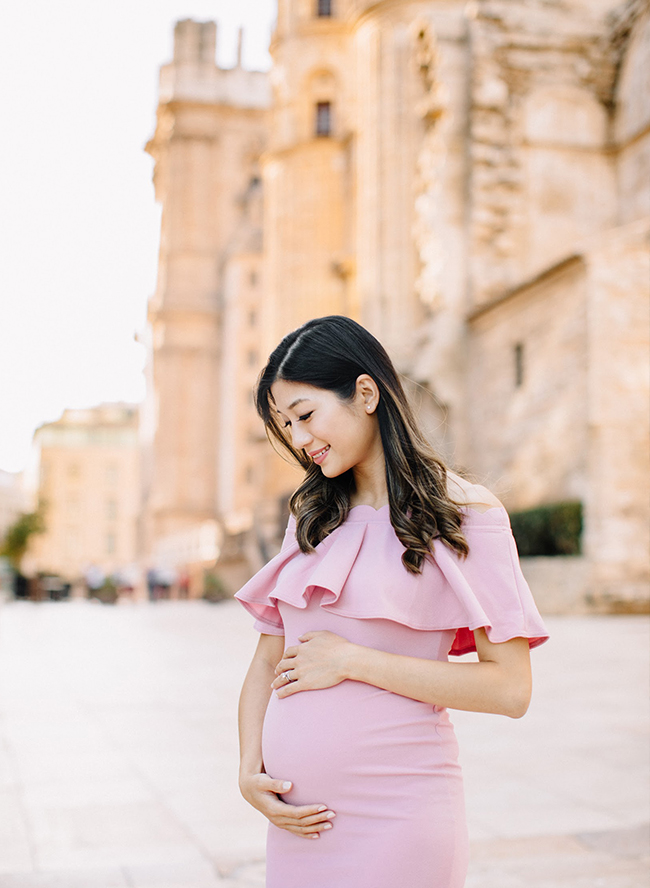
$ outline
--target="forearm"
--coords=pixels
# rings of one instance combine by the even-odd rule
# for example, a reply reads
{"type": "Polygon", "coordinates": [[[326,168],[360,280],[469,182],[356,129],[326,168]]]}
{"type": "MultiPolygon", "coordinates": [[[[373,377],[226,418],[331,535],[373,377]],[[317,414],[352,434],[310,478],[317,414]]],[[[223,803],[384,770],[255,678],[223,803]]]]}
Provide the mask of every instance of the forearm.
{"type": "Polygon", "coordinates": [[[354,645],[350,649],[345,678],[367,683],[392,692],[441,707],[501,714],[517,718],[525,713],[530,697],[530,675],[524,665],[525,659],[516,649],[525,645],[527,658],[527,640],[514,638],[509,644],[514,655],[523,665],[519,668],[512,668],[496,661],[468,662],[458,663],[421,659],[392,654],[370,648],[354,645]]]}
{"type": "Polygon", "coordinates": [[[271,683],[275,675],[273,665],[265,659],[255,657],[252,662],[242,688],[239,705],[240,772],[245,773],[260,773],[264,770],[262,755],[262,731],[265,714],[271,692],[271,683]]]}

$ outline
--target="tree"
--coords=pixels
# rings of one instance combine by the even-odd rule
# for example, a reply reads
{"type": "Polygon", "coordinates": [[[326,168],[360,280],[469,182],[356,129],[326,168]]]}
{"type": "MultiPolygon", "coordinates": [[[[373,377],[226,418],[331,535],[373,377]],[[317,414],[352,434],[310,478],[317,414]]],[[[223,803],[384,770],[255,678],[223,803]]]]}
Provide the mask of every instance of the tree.
{"type": "Polygon", "coordinates": [[[45,532],[46,528],[41,508],[34,512],[21,514],[14,523],[7,530],[0,550],[0,554],[8,559],[15,571],[19,572],[22,559],[28,548],[31,536],[45,532]]]}

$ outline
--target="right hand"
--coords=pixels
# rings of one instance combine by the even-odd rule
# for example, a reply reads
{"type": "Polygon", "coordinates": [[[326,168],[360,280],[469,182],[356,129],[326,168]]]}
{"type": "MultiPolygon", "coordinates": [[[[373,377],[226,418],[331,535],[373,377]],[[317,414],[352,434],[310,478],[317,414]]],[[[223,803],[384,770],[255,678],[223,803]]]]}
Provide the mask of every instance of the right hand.
{"type": "Polygon", "coordinates": [[[290,781],[284,781],[272,778],[264,773],[240,776],[240,789],[244,798],[278,828],[285,829],[298,836],[310,839],[319,839],[319,833],[332,827],[332,820],[336,815],[324,805],[315,805],[295,806],[287,803],[277,796],[289,791],[292,785],[290,781]]]}

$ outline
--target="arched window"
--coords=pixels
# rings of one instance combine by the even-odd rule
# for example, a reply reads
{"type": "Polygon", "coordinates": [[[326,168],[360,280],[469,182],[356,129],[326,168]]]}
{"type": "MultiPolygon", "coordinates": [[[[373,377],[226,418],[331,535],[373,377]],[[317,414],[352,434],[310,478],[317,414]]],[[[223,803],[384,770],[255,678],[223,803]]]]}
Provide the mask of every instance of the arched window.
{"type": "Polygon", "coordinates": [[[333,0],[316,0],[316,15],[319,17],[331,17],[333,14],[333,0]]]}
{"type": "Polygon", "coordinates": [[[316,102],[316,108],[315,131],[316,136],[330,136],[332,132],[332,106],[330,101],[324,102],[316,102]]]}

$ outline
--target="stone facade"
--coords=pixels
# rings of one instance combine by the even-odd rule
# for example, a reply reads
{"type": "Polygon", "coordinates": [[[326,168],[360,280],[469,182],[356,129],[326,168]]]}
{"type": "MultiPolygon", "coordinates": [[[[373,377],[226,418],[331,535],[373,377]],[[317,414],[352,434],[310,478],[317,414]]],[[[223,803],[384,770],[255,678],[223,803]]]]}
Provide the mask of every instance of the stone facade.
{"type": "Polygon", "coordinates": [[[35,463],[38,467],[38,500],[44,505],[45,533],[35,537],[23,562],[23,571],[32,576],[38,572],[53,573],[70,582],[80,581],[89,567],[93,566],[108,575],[120,570],[133,569],[138,559],[137,523],[140,504],[140,453],[138,437],[138,407],[121,404],[107,404],[96,408],[81,410],[66,410],[58,421],[42,425],[34,434],[35,463]]]}
{"type": "Polygon", "coordinates": [[[151,564],[156,553],[165,552],[165,539],[173,550],[180,533],[200,533],[202,524],[227,514],[229,526],[242,522],[240,512],[250,503],[254,482],[250,444],[252,411],[249,394],[261,358],[257,341],[260,324],[261,255],[260,156],[267,142],[270,93],[267,75],[244,70],[240,64],[227,71],[216,66],[216,24],[185,20],[175,26],[173,61],[161,69],[157,127],[146,149],[155,158],[155,195],[162,205],[162,226],[157,289],[149,304],[149,390],[142,423],[144,466],[142,533],[144,559],[151,564]]]}
{"type": "MultiPolygon", "coordinates": [[[[211,24],[178,23],[174,61],[162,71],[158,128],[149,149],[156,159],[156,192],[164,207],[159,286],[151,308],[152,404],[149,447],[154,459],[146,494],[150,538],[159,538],[175,526],[216,517],[226,532],[222,562],[256,567],[278,545],[288,496],[300,476],[270,452],[250,405],[250,388],[267,354],[282,336],[310,317],[341,312],[361,321],[386,344],[416,401],[423,424],[449,462],[492,487],[510,510],[580,498],[585,514],[584,553],[572,570],[582,589],[570,607],[633,608],[647,598],[648,562],[648,220],[650,216],[650,9],[647,0],[456,0],[338,0],[327,17],[309,0],[280,0],[269,75],[215,68],[211,24]]],[[[544,577],[544,562],[535,562],[535,577],[544,577]]]]}

